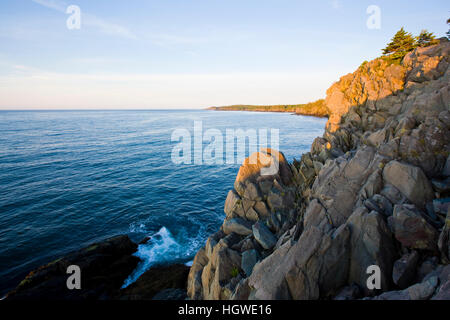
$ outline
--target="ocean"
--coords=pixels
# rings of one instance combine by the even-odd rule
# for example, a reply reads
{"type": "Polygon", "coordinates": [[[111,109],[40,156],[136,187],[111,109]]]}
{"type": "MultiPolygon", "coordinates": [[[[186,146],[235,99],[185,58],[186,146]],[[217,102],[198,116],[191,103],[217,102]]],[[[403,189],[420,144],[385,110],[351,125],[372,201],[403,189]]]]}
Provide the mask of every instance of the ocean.
{"type": "Polygon", "coordinates": [[[168,110],[131,111],[0,111],[0,296],[15,287],[30,270],[89,244],[120,234],[128,234],[133,241],[138,242],[149,235],[153,239],[139,248],[137,254],[143,261],[124,285],[129,284],[152,265],[177,262],[189,263],[210,234],[218,230],[225,216],[223,209],[225,199],[234,182],[240,163],[174,163],[172,150],[179,143],[170,139],[176,129],[189,130],[194,141],[194,123],[201,123],[203,131],[214,129],[225,136],[226,129],[279,129],[279,148],[290,162],[308,151],[314,138],[323,134],[326,119],[291,115],[287,113],[225,112],[198,110],[168,110]]]}

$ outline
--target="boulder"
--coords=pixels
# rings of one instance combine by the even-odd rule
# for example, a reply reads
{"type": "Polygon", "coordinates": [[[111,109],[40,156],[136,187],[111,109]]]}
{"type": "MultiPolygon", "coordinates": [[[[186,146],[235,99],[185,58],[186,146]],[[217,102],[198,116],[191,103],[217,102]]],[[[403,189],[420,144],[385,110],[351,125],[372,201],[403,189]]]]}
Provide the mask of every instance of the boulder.
{"type": "Polygon", "coordinates": [[[446,177],[450,177],[450,154],[447,158],[447,159],[442,172],[442,175],[446,177]]]}
{"type": "Polygon", "coordinates": [[[241,267],[244,272],[247,276],[247,277],[251,275],[253,268],[258,261],[259,259],[259,255],[257,251],[253,249],[252,250],[248,250],[242,253],[242,256],[241,267]]]}
{"type": "Polygon", "coordinates": [[[391,216],[393,213],[393,207],[391,202],[385,197],[379,194],[377,194],[372,197],[372,199],[377,205],[379,209],[380,207],[381,212],[379,213],[382,213],[387,217],[391,216]]]}
{"type": "Polygon", "coordinates": [[[279,178],[282,183],[287,186],[292,184],[293,176],[289,164],[282,153],[269,148],[263,148],[260,152],[254,153],[244,160],[243,164],[240,168],[234,184],[236,190],[239,195],[248,199],[259,201],[261,195],[259,186],[256,184],[257,178],[262,176],[269,180],[270,177],[279,178]]]}
{"type": "Polygon", "coordinates": [[[439,235],[435,228],[425,220],[421,213],[412,205],[405,204],[403,205],[396,205],[394,208],[393,219],[395,234],[395,238],[407,248],[416,249],[436,251],[437,247],[437,243],[439,235]]]}
{"type": "Polygon", "coordinates": [[[367,180],[363,186],[360,191],[360,195],[363,199],[367,199],[370,198],[376,194],[378,194],[381,190],[383,186],[381,171],[382,170],[378,169],[372,173],[367,180]]]}
{"type": "Polygon", "coordinates": [[[226,215],[228,218],[232,218],[236,216],[236,215],[239,216],[243,217],[245,213],[242,204],[242,200],[240,196],[238,195],[236,191],[232,190],[230,190],[228,194],[225,202],[224,211],[226,215]]]}
{"type": "Polygon", "coordinates": [[[383,176],[384,180],[395,187],[411,202],[415,204],[419,207],[423,207],[426,202],[431,201],[434,197],[434,193],[430,183],[422,170],[418,167],[396,161],[390,161],[385,167],[383,171],[383,176]]]}
{"type": "Polygon", "coordinates": [[[388,184],[387,183],[381,191],[380,194],[387,198],[392,204],[401,204],[405,202],[406,200],[405,196],[395,187],[391,185],[388,184]]]}
{"type": "Polygon", "coordinates": [[[252,206],[246,212],[245,216],[247,220],[255,222],[256,221],[259,219],[259,215],[252,206]]]}
{"type": "Polygon", "coordinates": [[[222,239],[214,248],[212,257],[208,263],[203,269],[201,277],[202,281],[203,299],[208,300],[216,300],[228,298],[230,294],[226,287],[229,282],[235,275],[235,270],[239,271],[241,262],[241,257],[239,253],[226,247],[226,246],[222,239]]]}
{"type": "Polygon", "coordinates": [[[445,178],[447,179],[441,180],[433,179],[431,182],[434,189],[435,190],[440,193],[443,194],[448,194],[450,191],[450,178],[445,178]]]}
{"type": "Polygon", "coordinates": [[[350,249],[350,231],[347,226],[343,225],[331,232],[326,234],[313,226],[301,236],[297,244],[290,253],[293,257],[293,264],[289,269],[285,277],[286,282],[290,293],[293,299],[300,300],[324,298],[330,298],[336,295],[338,289],[342,287],[347,281],[349,269],[350,249]],[[307,239],[310,235],[312,239],[307,239]],[[309,250],[305,250],[307,245],[309,250]]]}
{"type": "Polygon", "coordinates": [[[450,280],[448,280],[438,289],[436,294],[430,299],[432,300],[446,300],[446,301],[450,300],[450,280]]]}
{"type": "Polygon", "coordinates": [[[256,203],[254,206],[254,210],[258,213],[258,216],[262,219],[267,218],[270,214],[270,212],[265,203],[266,202],[260,201],[256,203]]]}
{"type": "Polygon", "coordinates": [[[367,139],[370,144],[375,147],[379,147],[385,141],[386,137],[386,130],[382,129],[371,134],[367,139]]]}
{"type": "Polygon", "coordinates": [[[251,292],[250,286],[249,288],[248,283],[248,278],[246,278],[242,280],[236,285],[236,287],[234,291],[230,297],[230,300],[248,300],[251,292]]]}
{"type": "Polygon", "coordinates": [[[374,298],[374,300],[426,300],[430,298],[434,293],[437,287],[439,282],[438,277],[432,277],[401,291],[394,291],[386,292],[374,298]]]}
{"type": "Polygon", "coordinates": [[[445,224],[440,234],[438,242],[438,247],[441,254],[441,258],[444,263],[450,263],[450,208],[448,208],[447,216],[446,217],[445,224]]]}
{"type": "Polygon", "coordinates": [[[233,218],[233,219],[225,221],[222,227],[225,234],[229,235],[227,234],[235,233],[239,235],[246,236],[251,234],[252,232],[252,223],[246,220],[239,218],[233,218]]]}
{"type": "Polygon", "coordinates": [[[433,208],[435,213],[438,213],[442,215],[446,215],[450,207],[450,198],[445,198],[441,199],[437,199],[433,200],[433,208]]]}
{"type": "Polygon", "coordinates": [[[277,239],[267,227],[260,221],[259,221],[252,226],[253,234],[253,235],[256,240],[263,248],[267,250],[272,249],[275,245],[277,241],[277,239]]]}
{"type": "Polygon", "coordinates": [[[416,278],[416,282],[422,282],[425,278],[425,277],[429,275],[437,269],[439,260],[436,256],[432,256],[427,258],[422,262],[417,270],[416,278]]]}
{"type": "Polygon", "coordinates": [[[303,225],[305,230],[313,226],[317,227],[323,230],[329,227],[330,228],[332,227],[327,218],[325,208],[321,205],[317,199],[313,199],[306,209],[304,217],[303,225]]]}
{"type": "Polygon", "coordinates": [[[195,257],[191,267],[188,275],[187,288],[187,294],[189,298],[196,300],[201,299],[203,294],[202,289],[202,276],[203,268],[207,265],[209,261],[204,248],[201,248],[197,253],[195,257]]]}
{"type": "Polygon", "coordinates": [[[377,212],[373,211],[369,213],[366,208],[358,208],[349,218],[347,224],[351,232],[351,249],[349,277],[349,282],[358,284],[367,295],[371,293],[367,288],[367,268],[372,265],[376,265],[380,267],[381,273],[381,290],[389,290],[392,282],[392,269],[396,254],[392,235],[381,214],[377,212]]]}
{"type": "Polygon", "coordinates": [[[361,294],[361,290],[358,285],[354,284],[352,284],[352,285],[344,287],[333,299],[334,300],[354,300],[359,298],[361,294]]]}
{"type": "Polygon", "coordinates": [[[399,260],[395,261],[393,271],[393,281],[399,288],[404,289],[410,286],[414,280],[416,273],[417,264],[419,260],[419,255],[416,250],[402,256],[399,260]]]}
{"type": "Polygon", "coordinates": [[[249,279],[249,285],[252,289],[252,297],[256,299],[268,300],[277,299],[316,299],[320,297],[330,297],[335,295],[337,290],[346,284],[348,269],[350,231],[345,225],[329,233],[325,234],[319,229],[313,226],[303,232],[296,243],[288,241],[282,245],[269,256],[256,265],[249,279]]]}
{"type": "Polygon", "coordinates": [[[436,291],[435,295],[432,298],[432,300],[450,300],[450,265],[442,266],[441,264],[431,276],[438,276],[440,284],[440,285],[436,291]]]}
{"type": "Polygon", "coordinates": [[[313,197],[319,199],[326,211],[330,221],[333,227],[338,227],[346,221],[353,211],[357,197],[363,184],[367,181],[367,177],[371,175],[377,168],[381,159],[375,156],[375,150],[369,147],[365,147],[358,150],[354,156],[349,160],[341,158],[335,159],[324,166],[314,183],[312,189],[313,197]]]}

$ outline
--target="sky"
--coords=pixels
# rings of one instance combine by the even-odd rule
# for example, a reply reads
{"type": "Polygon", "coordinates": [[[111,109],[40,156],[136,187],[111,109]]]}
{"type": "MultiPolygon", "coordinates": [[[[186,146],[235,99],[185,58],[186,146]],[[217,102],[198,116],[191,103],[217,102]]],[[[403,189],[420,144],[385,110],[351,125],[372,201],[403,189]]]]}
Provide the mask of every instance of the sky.
{"type": "Polygon", "coordinates": [[[342,76],[353,71],[365,60],[370,60],[380,55],[381,50],[401,26],[415,35],[425,28],[442,38],[448,30],[447,20],[450,16],[450,3],[446,0],[415,1],[411,0],[384,1],[318,0],[314,1],[292,0],[120,0],[1,0],[0,5],[0,109],[163,109],[202,108],[235,104],[294,104],[305,103],[325,97],[327,88],[342,76]],[[71,4],[80,7],[80,29],[69,29],[66,22],[72,15],[65,12],[71,4]],[[373,12],[367,13],[367,8],[375,4],[380,10],[380,28],[368,28],[367,21],[373,12]]]}

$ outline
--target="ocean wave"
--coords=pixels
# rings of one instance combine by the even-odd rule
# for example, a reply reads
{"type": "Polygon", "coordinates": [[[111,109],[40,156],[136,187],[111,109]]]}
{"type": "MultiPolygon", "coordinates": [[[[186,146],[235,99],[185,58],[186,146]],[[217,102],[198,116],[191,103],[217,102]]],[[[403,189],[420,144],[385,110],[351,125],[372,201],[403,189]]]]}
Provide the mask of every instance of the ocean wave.
{"type": "Polygon", "coordinates": [[[185,236],[185,232],[180,233],[177,240],[174,236],[166,227],[162,227],[158,232],[151,236],[147,243],[139,245],[137,251],[134,255],[142,260],[141,261],[133,272],[125,281],[122,288],[126,288],[133,283],[144,273],[153,266],[162,264],[180,262],[189,260],[194,253],[198,250],[198,246],[201,244],[200,239],[204,239],[200,232],[198,236],[189,240],[186,242],[181,241],[181,239],[189,239],[185,236]]]}

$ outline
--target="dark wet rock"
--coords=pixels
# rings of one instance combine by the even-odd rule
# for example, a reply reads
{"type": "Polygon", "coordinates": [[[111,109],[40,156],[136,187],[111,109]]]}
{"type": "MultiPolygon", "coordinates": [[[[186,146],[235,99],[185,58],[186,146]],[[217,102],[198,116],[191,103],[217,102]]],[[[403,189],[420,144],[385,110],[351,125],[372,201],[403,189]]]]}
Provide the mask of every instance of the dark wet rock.
{"type": "Polygon", "coordinates": [[[438,180],[434,179],[431,181],[433,186],[434,190],[440,193],[446,194],[450,192],[450,178],[446,178],[445,180],[438,180]]]}
{"type": "Polygon", "coordinates": [[[445,198],[443,199],[437,199],[433,200],[433,206],[434,212],[442,215],[446,215],[450,207],[450,198],[445,198]]]}
{"type": "Polygon", "coordinates": [[[353,285],[345,287],[334,297],[334,300],[354,300],[360,298],[361,294],[361,290],[358,285],[355,284],[351,284],[353,285]]]}
{"type": "Polygon", "coordinates": [[[411,285],[414,280],[416,274],[416,270],[417,264],[419,260],[419,255],[416,250],[411,252],[411,253],[403,255],[399,260],[395,261],[393,271],[393,281],[399,288],[404,289],[411,285]]]}
{"type": "Polygon", "coordinates": [[[125,235],[108,239],[91,245],[87,247],[71,253],[61,258],[39,268],[33,271],[11,292],[7,296],[6,300],[93,300],[114,299],[117,295],[126,278],[130,275],[137,265],[140,259],[132,255],[137,249],[137,245],[125,235]],[[81,290],[68,290],[66,283],[69,276],[66,272],[69,265],[76,265],[80,267],[81,271],[81,290]]]}
{"type": "Polygon", "coordinates": [[[441,255],[442,262],[447,264],[450,263],[450,208],[448,208],[447,214],[444,227],[443,228],[439,237],[438,243],[438,247],[440,251],[441,255]]]}
{"type": "Polygon", "coordinates": [[[181,300],[185,299],[186,295],[187,280],[190,268],[182,264],[175,264],[173,265],[152,267],[148,270],[133,283],[126,288],[121,290],[117,297],[118,299],[125,300],[166,300],[181,300]]]}
{"type": "Polygon", "coordinates": [[[164,289],[155,295],[152,299],[153,300],[184,300],[187,298],[186,291],[187,290],[179,289],[164,289]]]}
{"type": "Polygon", "coordinates": [[[426,276],[430,274],[437,269],[438,265],[438,261],[439,262],[437,257],[428,257],[421,263],[417,271],[416,278],[416,282],[421,282],[426,276]]]}

